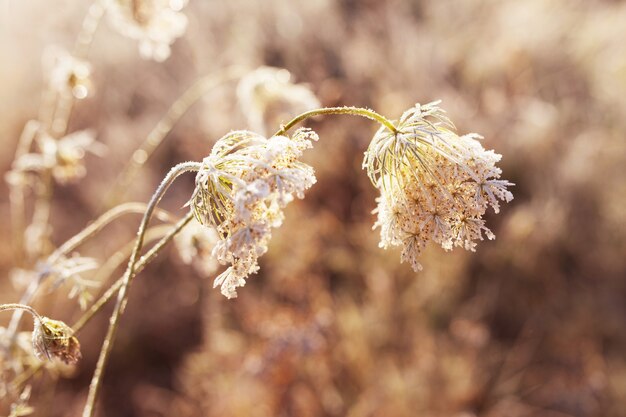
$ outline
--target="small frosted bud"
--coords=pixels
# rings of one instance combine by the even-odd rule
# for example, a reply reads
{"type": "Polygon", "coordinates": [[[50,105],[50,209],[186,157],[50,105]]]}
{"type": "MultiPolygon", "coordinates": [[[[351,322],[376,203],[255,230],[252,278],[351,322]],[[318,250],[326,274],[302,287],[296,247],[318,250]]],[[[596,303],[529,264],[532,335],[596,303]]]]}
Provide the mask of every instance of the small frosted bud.
{"type": "Polygon", "coordinates": [[[34,329],[32,335],[33,350],[38,359],[43,360],[51,360],[55,357],[67,364],[75,364],[82,356],[80,350],[80,344],[77,338],[73,336],[73,330],[63,322],[40,316],[34,320],[34,329]]]}

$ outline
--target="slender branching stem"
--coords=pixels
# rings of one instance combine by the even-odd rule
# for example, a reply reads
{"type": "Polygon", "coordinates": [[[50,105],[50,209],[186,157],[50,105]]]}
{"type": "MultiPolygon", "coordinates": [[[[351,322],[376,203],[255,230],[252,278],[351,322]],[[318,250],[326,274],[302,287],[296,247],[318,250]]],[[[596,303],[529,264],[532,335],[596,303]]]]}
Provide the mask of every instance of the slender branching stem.
{"type": "MultiPolygon", "coordinates": [[[[161,251],[194,217],[193,212],[191,211],[183,218],[147,252],[137,261],[135,268],[135,274],[141,272],[161,251]]],[[[78,334],[84,327],[121,288],[124,281],[124,277],[120,277],[85,313],[72,325],[73,334],[78,334]]],[[[19,388],[42,368],[42,364],[37,364],[16,377],[12,383],[14,387],[19,388]]]]}
{"type": "MultiPolygon", "coordinates": [[[[108,281],[108,280],[118,268],[128,260],[134,247],[135,241],[133,238],[132,240],[110,255],[106,259],[95,272],[91,279],[95,282],[101,283],[101,286],[108,281]]],[[[164,224],[152,227],[147,230],[145,240],[146,244],[151,243],[160,239],[164,236],[168,234],[171,228],[172,224],[164,224]]]]}
{"type": "MultiPolygon", "coordinates": [[[[97,233],[104,227],[122,215],[135,213],[140,214],[144,214],[148,206],[144,203],[126,203],[113,208],[102,215],[92,223],[77,234],[68,240],[50,255],[47,259],[46,264],[52,265],[64,256],[66,256],[78,246],[97,233]]],[[[31,302],[40,286],[48,275],[41,273],[37,278],[30,283],[20,300],[20,304],[27,304],[31,302]]],[[[14,313],[7,330],[7,346],[13,343],[23,311],[19,310],[14,313]]],[[[173,216],[164,210],[157,209],[154,214],[159,220],[173,222],[173,216]]]]}
{"type": "Polygon", "coordinates": [[[393,133],[397,133],[397,129],[390,120],[374,111],[366,108],[352,107],[331,107],[327,108],[321,108],[305,112],[297,116],[286,124],[281,126],[280,130],[276,132],[274,136],[284,135],[294,126],[300,122],[312,117],[320,115],[337,114],[354,115],[364,117],[378,122],[386,127],[393,133]]]}
{"type": "MultiPolygon", "coordinates": [[[[144,255],[137,261],[135,268],[135,274],[141,272],[147,264],[151,262],[159,253],[173,238],[181,230],[193,219],[193,212],[190,212],[183,218],[158,242],[144,255]]],[[[83,314],[72,327],[74,332],[78,333],[92,318],[118,291],[121,288],[125,277],[121,277],[87,310],[83,314]]]]}
{"type": "MultiPolygon", "coordinates": [[[[127,214],[144,214],[148,206],[144,203],[140,203],[134,202],[132,203],[125,203],[110,209],[89,225],[67,241],[48,257],[48,263],[52,264],[62,257],[67,255],[77,247],[91,237],[100,231],[104,227],[120,216],[127,214]]],[[[174,216],[164,210],[157,209],[154,214],[159,220],[173,222],[174,216]]]]}
{"type": "Polygon", "coordinates": [[[198,171],[201,167],[201,163],[195,162],[186,162],[177,165],[171,169],[153,195],[149,203],[139,228],[135,247],[129,261],[118,296],[114,310],[110,318],[109,325],[101,350],[100,354],[92,380],[90,384],[87,401],[83,413],[83,417],[92,417],[95,411],[95,405],[102,381],[102,376],[108,360],[116,334],[120,317],[123,313],[128,297],[128,291],[135,273],[136,266],[143,243],[148,223],[156,206],[174,180],[184,172],[193,171],[198,171]]]}
{"type": "Polygon", "coordinates": [[[197,101],[209,91],[228,82],[239,78],[246,73],[246,68],[239,66],[232,66],[215,73],[209,74],[199,78],[173,103],[163,117],[150,132],[144,141],[135,151],[119,177],[109,199],[110,204],[116,204],[123,195],[135,176],[171,131],[175,125],[197,101]]]}

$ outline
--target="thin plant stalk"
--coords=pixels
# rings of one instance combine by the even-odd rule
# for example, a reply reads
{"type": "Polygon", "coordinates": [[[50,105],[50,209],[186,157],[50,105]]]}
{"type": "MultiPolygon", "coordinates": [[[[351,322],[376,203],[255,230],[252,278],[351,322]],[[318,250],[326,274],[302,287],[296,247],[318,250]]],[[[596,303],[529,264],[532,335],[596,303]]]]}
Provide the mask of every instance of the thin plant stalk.
{"type": "Polygon", "coordinates": [[[128,297],[128,291],[135,273],[135,269],[143,243],[148,223],[156,206],[175,179],[182,174],[189,171],[198,171],[201,167],[201,163],[195,162],[185,162],[174,166],[166,176],[153,195],[149,203],[139,228],[135,247],[129,261],[128,266],[124,275],[122,285],[119,291],[117,301],[110,319],[108,329],[101,349],[100,354],[92,380],[90,384],[87,401],[83,413],[83,417],[92,417],[95,411],[95,404],[101,385],[103,373],[107,363],[117,331],[120,318],[126,305],[128,297]]]}
{"type": "MultiPolygon", "coordinates": [[[[101,265],[93,276],[93,281],[101,283],[105,283],[115,270],[116,270],[127,260],[128,260],[133,250],[135,241],[134,239],[116,252],[107,257],[107,260],[101,265]]],[[[170,231],[170,225],[160,225],[150,228],[146,233],[146,242],[152,242],[165,236],[170,231]]]]}
{"type": "MultiPolygon", "coordinates": [[[[135,274],[141,272],[147,264],[151,262],[160,252],[173,238],[177,234],[193,219],[193,212],[190,212],[183,218],[157,243],[138,260],[135,267],[135,274]]],[[[87,310],[83,314],[74,324],[72,328],[77,334],[84,326],[113,296],[121,288],[125,277],[121,277],[87,310]]]]}
{"type": "Polygon", "coordinates": [[[118,178],[109,199],[110,204],[116,204],[123,195],[132,181],[139,171],[172,130],[175,125],[197,101],[212,89],[241,77],[246,73],[245,67],[233,66],[224,69],[216,73],[212,73],[199,78],[173,103],[163,117],[150,132],[144,141],[133,153],[131,158],[118,178]]]}
{"type": "Polygon", "coordinates": [[[286,124],[281,126],[280,130],[275,133],[274,136],[284,135],[294,126],[300,122],[312,117],[320,115],[337,114],[354,115],[367,118],[378,122],[394,133],[398,133],[397,129],[389,119],[370,109],[357,107],[332,107],[316,109],[302,113],[294,118],[286,124]]]}
{"type": "MultiPolygon", "coordinates": [[[[67,255],[86,240],[93,236],[114,220],[125,214],[144,214],[148,206],[144,203],[132,202],[134,203],[125,203],[115,207],[106,212],[93,222],[74,236],[68,240],[49,256],[48,263],[53,263],[63,256],[67,255]]],[[[174,216],[165,210],[160,209],[156,209],[154,215],[160,220],[166,222],[174,222],[174,216]]]]}
{"type": "MultiPolygon", "coordinates": [[[[135,274],[140,273],[161,251],[194,217],[193,212],[190,211],[185,217],[178,221],[178,223],[149,250],[139,259],[135,267],[135,274]]],[[[80,318],[72,325],[73,334],[78,334],[84,327],[120,289],[124,281],[124,277],[120,277],[98,300],[94,302],[90,308],[84,312],[80,318]]],[[[41,363],[31,368],[19,375],[13,380],[12,385],[17,388],[21,386],[33,376],[42,368],[41,363]]]]}
{"type": "MultiPolygon", "coordinates": [[[[114,220],[123,215],[135,213],[142,214],[146,211],[147,207],[146,203],[126,203],[115,207],[102,215],[92,223],[68,240],[50,255],[47,260],[47,264],[52,265],[62,257],[66,256],[80,245],[100,231],[114,220]]],[[[29,304],[35,296],[36,292],[48,275],[40,274],[37,279],[31,282],[22,296],[20,300],[20,304],[29,304]]],[[[13,343],[22,314],[22,310],[16,310],[10,322],[7,332],[8,345],[13,343]]],[[[173,216],[164,210],[158,209],[155,212],[155,216],[163,221],[172,221],[173,216]]]]}

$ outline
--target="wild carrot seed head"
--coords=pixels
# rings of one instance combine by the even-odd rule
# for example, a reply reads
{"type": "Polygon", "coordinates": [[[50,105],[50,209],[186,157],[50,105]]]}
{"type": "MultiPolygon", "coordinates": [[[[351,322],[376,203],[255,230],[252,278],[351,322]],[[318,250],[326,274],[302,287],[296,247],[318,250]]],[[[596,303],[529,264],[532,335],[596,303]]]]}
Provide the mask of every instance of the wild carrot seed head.
{"type": "Polygon", "coordinates": [[[417,258],[431,240],[448,251],[457,246],[474,251],[477,240],[483,240],[483,235],[490,239],[496,238],[486,226],[482,217],[490,205],[498,213],[500,200],[509,201],[514,197],[507,187],[513,184],[505,180],[500,180],[501,170],[495,165],[502,157],[492,151],[486,151],[479,142],[480,136],[472,134],[459,137],[454,131],[454,127],[435,102],[422,106],[418,105],[404,113],[397,125],[398,132],[394,133],[383,127],[376,134],[366,153],[363,165],[371,179],[380,191],[376,212],[378,217],[374,227],[380,227],[380,247],[399,246],[403,248],[401,259],[410,263],[416,271],[422,269],[417,258]]]}
{"type": "Polygon", "coordinates": [[[298,129],[291,138],[278,136],[267,139],[253,132],[243,131],[231,132],[219,140],[208,157],[203,160],[203,166],[196,176],[196,187],[190,203],[198,221],[207,226],[215,228],[220,238],[212,253],[222,265],[231,265],[215,279],[214,286],[221,286],[222,293],[229,298],[236,297],[236,288],[244,285],[248,275],[258,271],[258,258],[267,251],[272,229],[282,224],[284,207],[296,197],[303,198],[305,190],[311,187],[316,181],[313,168],[299,160],[305,150],[312,147],[312,142],[318,139],[317,135],[309,129],[298,129]]]}

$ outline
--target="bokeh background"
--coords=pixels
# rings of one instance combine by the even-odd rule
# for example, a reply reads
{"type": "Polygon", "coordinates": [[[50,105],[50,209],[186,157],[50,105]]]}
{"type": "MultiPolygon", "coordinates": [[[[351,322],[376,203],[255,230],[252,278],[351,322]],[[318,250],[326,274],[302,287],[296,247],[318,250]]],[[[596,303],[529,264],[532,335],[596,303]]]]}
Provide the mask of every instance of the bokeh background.
{"type": "MultiPolygon", "coordinates": [[[[136,43],[119,35],[104,20],[90,52],[97,94],[76,105],[69,130],[93,127],[109,149],[105,158],[88,157],[86,179],[54,190],[52,241],[61,243],[103,211],[104,197],[135,148],[174,101],[200,75],[231,65],[284,67],[313,90],[324,105],[366,105],[393,119],[417,102],[440,100],[461,133],[478,132],[485,136],[484,146],[502,154],[503,177],[515,183],[515,200],[487,220],[498,239],[480,243],[477,253],[427,249],[420,274],[399,263],[399,252],[379,250],[377,231],[372,231],[375,191],[361,168],[361,156],[377,126],[363,119],[336,116],[310,122],[322,139],[305,159],[317,169],[318,182],[303,199],[288,206],[286,223],[275,233],[269,252],[261,260],[261,271],[230,301],[168,249],[136,281],[107,372],[99,413],[103,416],[259,416],[624,417],[626,411],[626,2],[605,0],[473,0],[469,1],[365,0],[189,0],[187,33],[174,44],[171,57],[161,64],[139,58],[136,43]]],[[[0,0],[0,172],[8,171],[23,123],[36,116],[43,84],[41,57],[46,45],[71,47],[89,2],[74,0],[0,0]]],[[[184,117],[131,186],[127,200],[146,201],[169,167],[184,160],[200,160],[223,133],[248,126],[237,105],[234,83],[212,91],[184,117]]],[[[35,416],[79,415],[108,320],[105,312],[81,334],[84,359],[73,373],[53,384],[47,377],[33,384],[35,416]]],[[[12,265],[9,221],[3,220],[0,231],[0,302],[16,302],[21,294],[8,278],[12,265]]],[[[104,257],[132,238],[138,223],[137,218],[119,222],[83,252],[104,257]]],[[[39,297],[34,305],[45,315],[71,322],[81,313],[74,301],[65,299],[62,292],[39,297]]],[[[191,176],[179,181],[162,205],[180,215],[194,185],[191,176]]],[[[8,220],[8,188],[0,184],[0,217],[8,220]]]]}

